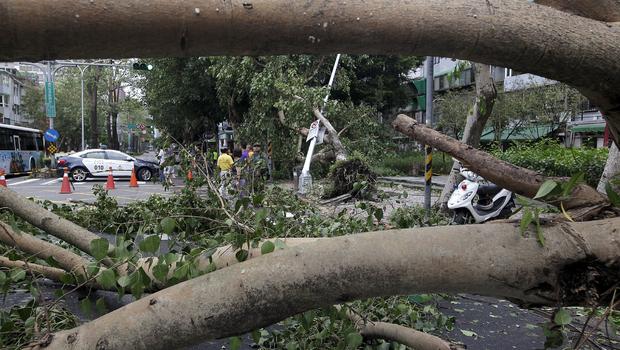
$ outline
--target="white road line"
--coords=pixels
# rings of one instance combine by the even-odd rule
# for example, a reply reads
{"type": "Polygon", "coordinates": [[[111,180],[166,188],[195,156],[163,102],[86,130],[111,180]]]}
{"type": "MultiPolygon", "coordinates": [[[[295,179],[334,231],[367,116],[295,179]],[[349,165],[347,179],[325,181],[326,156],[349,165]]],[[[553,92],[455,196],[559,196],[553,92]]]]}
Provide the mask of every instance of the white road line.
{"type": "Polygon", "coordinates": [[[38,179],[29,179],[27,180],[26,180],[14,183],[10,183],[7,185],[12,186],[23,184],[32,182],[40,180],[38,179]]]}
{"type": "Polygon", "coordinates": [[[84,182],[75,182],[72,184],[77,185],[82,185],[86,183],[84,182]]]}
{"type": "Polygon", "coordinates": [[[60,179],[53,179],[55,180],[48,181],[41,184],[42,185],[48,185],[54,183],[60,182],[62,180],[60,179]]]}

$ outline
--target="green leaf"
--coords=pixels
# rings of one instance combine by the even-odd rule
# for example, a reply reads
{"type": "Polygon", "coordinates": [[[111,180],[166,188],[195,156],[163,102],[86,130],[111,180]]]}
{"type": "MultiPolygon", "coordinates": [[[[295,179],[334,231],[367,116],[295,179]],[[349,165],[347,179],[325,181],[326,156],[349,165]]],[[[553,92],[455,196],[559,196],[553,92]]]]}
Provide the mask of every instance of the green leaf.
{"type": "Polygon", "coordinates": [[[169,265],[173,264],[174,262],[178,261],[179,257],[177,254],[173,253],[169,253],[165,254],[165,262],[169,265]]]}
{"type": "Polygon", "coordinates": [[[257,330],[252,331],[251,335],[254,342],[254,343],[259,344],[261,336],[260,330],[256,329],[257,330]]]}
{"type": "Polygon", "coordinates": [[[523,212],[523,216],[520,223],[520,231],[522,235],[526,232],[533,219],[533,214],[531,210],[527,209],[523,212]]]}
{"type": "Polygon", "coordinates": [[[117,281],[120,287],[125,288],[130,285],[132,281],[130,277],[131,276],[120,276],[117,281]]]}
{"type": "Polygon", "coordinates": [[[3,285],[5,283],[6,279],[6,274],[2,271],[0,271],[0,285],[3,285]]]}
{"type": "Polygon", "coordinates": [[[286,247],[286,243],[282,240],[278,238],[274,241],[275,248],[278,249],[285,249],[286,247]]]}
{"type": "Polygon", "coordinates": [[[476,332],[471,331],[467,330],[462,330],[462,329],[460,330],[462,334],[468,337],[476,337],[478,336],[476,332]]]}
{"type": "Polygon", "coordinates": [[[536,226],[537,239],[539,243],[543,248],[545,244],[545,240],[542,229],[540,225],[539,210],[536,210],[535,214],[533,215],[535,216],[534,218],[536,226]]]}
{"type": "Polygon", "coordinates": [[[153,267],[153,274],[155,278],[159,281],[165,281],[167,278],[169,270],[168,266],[164,264],[159,264],[153,267]]]}
{"type": "Polygon", "coordinates": [[[375,218],[380,222],[382,219],[384,214],[382,209],[378,208],[374,213],[375,218]]]}
{"type": "Polygon", "coordinates": [[[114,270],[110,269],[105,269],[107,270],[102,271],[100,275],[97,278],[97,282],[102,286],[105,288],[110,288],[116,285],[116,276],[114,270]]]}
{"type": "Polygon", "coordinates": [[[554,323],[558,325],[565,325],[569,324],[572,320],[571,316],[566,309],[562,308],[560,308],[556,313],[554,317],[554,323]]]}
{"type": "Polygon", "coordinates": [[[546,180],[541,186],[533,199],[536,199],[543,198],[551,193],[558,185],[558,183],[553,180],[546,180]]]}
{"type": "Polygon", "coordinates": [[[270,253],[274,251],[275,247],[274,243],[270,241],[267,241],[263,243],[261,247],[261,254],[264,255],[270,253]]]}
{"type": "Polygon", "coordinates": [[[88,265],[86,270],[88,275],[88,276],[92,276],[96,275],[99,271],[100,267],[96,264],[94,263],[92,263],[88,265]]]}
{"type": "Polygon", "coordinates": [[[176,268],[173,274],[173,277],[180,280],[180,279],[184,279],[187,275],[189,271],[189,264],[186,263],[176,268]]]}
{"type": "Polygon", "coordinates": [[[231,350],[237,350],[241,348],[242,342],[240,338],[238,337],[231,337],[230,340],[230,345],[229,345],[231,350]]]}
{"type": "Polygon", "coordinates": [[[584,178],[584,173],[578,173],[570,178],[570,179],[567,183],[563,185],[563,191],[562,196],[566,197],[566,196],[570,195],[577,184],[583,182],[584,178]]]}
{"type": "Polygon", "coordinates": [[[109,243],[107,239],[103,238],[98,238],[100,239],[95,239],[90,242],[90,252],[93,257],[98,260],[100,260],[106,257],[108,251],[109,243]]]}
{"type": "Polygon", "coordinates": [[[161,220],[160,225],[164,233],[169,234],[173,233],[173,232],[177,225],[175,219],[167,217],[161,220]]]}
{"type": "Polygon", "coordinates": [[[356,349],[361,345],[363,341],[363,337],[357,332],[352,332],[348,334],[347,334],[345,338],[346,346],[347,349],[356,349]]]}
{"type": "Polygon", "coordinates": [[[70,273],[64,273],[60,278],[61,282],[68,285],[71,284],[75,284],[75,280],[73,275],[70,273]]]}
{"type": "Polygon", "coordinates": [[[243,261],[247,260],[248,256],[248,251],[243,249],[240,250],[236,252],[238,253],[235,254],[236,258],[239,262],[243,262],[243,261]]]}
{"type": "Polygon", "coordinates": [[[157,235],[152,235],[147,237],[146,237],[140,242],[139,246],[141,251],[145,252],[154,253],[158,251],[159,249],[161,238],[157,235]]]}
{"type": "Polygon", "coordinates": [[[264,221],[268,214],[268,213],[267,209],[263,208],[256,212],[255,218],[255,222],[258,224],[262,223],[263,219],[264,221]]]}
{"type": "Polygon", "coordinates": [[[293,341],[286,344],[286,350],[297,350],[299,347],[299,345],[297,341],[293,341]]]}
{"type": "Polygon", "coordinates": [[[18,282],[24,279],[26,275],[26,271],[18,268],[12,271],[10,277],[13,282],[18,282]]]}
{"type": "Polygon", "coordinates": [[[91,303],[88,297],[86,297],[79,302],[79,306],[81,310],[87,317],[91,315],[91,310],[92,308],[91,303]]]}
{"type": "Polygon", "coordinates": [[[98,298],[95,304],[95,306],[97,313],[101,315],[107,313],[107,307],[103,298],[98,298]]]}
{"type": "Polygon", "coordinates": [[[605,187],[606,193],[611,203],[616,207],[620,207],[620,195],[616,192],[613,189],[610,183],[608,182],[605,187]]]}

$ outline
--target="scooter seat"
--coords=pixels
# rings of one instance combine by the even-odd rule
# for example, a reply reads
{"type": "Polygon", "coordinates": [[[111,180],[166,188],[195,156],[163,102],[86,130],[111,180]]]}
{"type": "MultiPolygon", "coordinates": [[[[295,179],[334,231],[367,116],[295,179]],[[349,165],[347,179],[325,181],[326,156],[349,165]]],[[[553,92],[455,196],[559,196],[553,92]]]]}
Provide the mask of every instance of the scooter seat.
{"type": "Polygon", "coordinates": [[[494,184],[486,184],[484,185],[480,185],[478,189],[478,195],[492,197],[499,193],[502,189],[502,188],[494,184]]]}

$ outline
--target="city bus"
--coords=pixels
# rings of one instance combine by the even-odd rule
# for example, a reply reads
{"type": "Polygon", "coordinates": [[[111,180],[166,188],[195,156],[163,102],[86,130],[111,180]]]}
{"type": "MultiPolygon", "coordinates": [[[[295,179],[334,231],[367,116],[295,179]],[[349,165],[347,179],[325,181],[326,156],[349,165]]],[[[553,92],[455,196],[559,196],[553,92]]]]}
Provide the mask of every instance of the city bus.
{"type": "Polygon", "coordinates": [[[30,172],[35,169],[41,167],[45,150],[44,147],[43,135],[40,130],[17,126],[0,124],[0,171],[2,171],[7,175],[16,175],[30,172]]]}

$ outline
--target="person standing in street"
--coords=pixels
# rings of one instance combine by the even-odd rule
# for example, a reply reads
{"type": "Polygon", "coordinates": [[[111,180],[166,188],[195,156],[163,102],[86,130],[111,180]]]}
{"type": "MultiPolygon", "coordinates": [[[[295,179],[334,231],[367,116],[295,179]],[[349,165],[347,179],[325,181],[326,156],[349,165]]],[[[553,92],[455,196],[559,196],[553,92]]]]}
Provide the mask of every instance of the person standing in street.
{"type": "Polygon", "coordinates": [[[221,154],[217,160],[217,165],[220,170],[220,183],[221,181],[220,189],[220,193],[222,197],[227,198],[227,191],[226,189],[228,184],[231,180],[231,173],[234,163],[232,157],[230,156],[228,148],[221,148],[221,154]]]}

